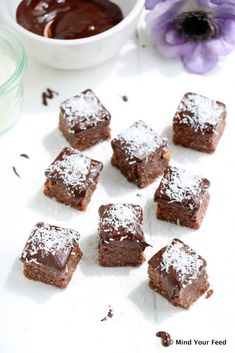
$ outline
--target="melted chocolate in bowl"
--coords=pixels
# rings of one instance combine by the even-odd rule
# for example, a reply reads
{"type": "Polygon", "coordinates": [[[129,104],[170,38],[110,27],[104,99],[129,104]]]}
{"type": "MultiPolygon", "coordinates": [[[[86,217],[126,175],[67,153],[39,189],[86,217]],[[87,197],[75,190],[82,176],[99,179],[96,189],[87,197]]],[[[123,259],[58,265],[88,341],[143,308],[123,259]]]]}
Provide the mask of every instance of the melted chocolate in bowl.
{"type": "Polygon", "coordinates": [[[16,19],[19,24],[26,29],[36,34],[47,37],[57,39],[68,39],[66,40],[85,38],[101,33],[113,27],[120,22],[123,18],[121,10],[117,5],[108,0],[47,0],[43,1],[39,0],[23,0],[19,5],[16,12],[16,19]]]}

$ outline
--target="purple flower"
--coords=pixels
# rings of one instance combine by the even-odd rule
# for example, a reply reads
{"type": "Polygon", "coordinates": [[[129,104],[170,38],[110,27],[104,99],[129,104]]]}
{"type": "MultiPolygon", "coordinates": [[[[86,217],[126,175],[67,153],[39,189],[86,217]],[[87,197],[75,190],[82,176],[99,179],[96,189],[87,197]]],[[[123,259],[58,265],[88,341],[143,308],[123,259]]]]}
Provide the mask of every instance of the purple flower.
{"type": "Polygon", "coordinates": [[[197,0],[196,8],[192,10],[188,7],[189,2],[184,0],[178,1],[167,0],[160,3],[151,11],[147,15],[146,20],[151,32],[153,42],[160,52],[167,57],[172,58],[179,57],[187,70],[199,74],[205,73],[213,69],[218,62],[220,57],[229,54],[235,47],[235,3],[230,4],[228,0],[197,0]],[[220,6],[209,7],[209,3],[215,3],[219,4],[220,1],[220,6]]]}
{"type": "MultiPolygon", "coordinates": [[[[202,5],[214,6],[218,6],[226,4],[233,5],[231,6],[235,5],[235,0],[195,0],[198,4],[204,6],[202,5]]],[[[174,2],[183,1],[181,0],[145,0],[145,7],[147,10],[151,10],[157,5],[161,3],[167,2],[171,2],[171,4],[176,3],[174,2]]],[[[189,1],[191,0],[187,0],[189,1]]]]}
{"type": "MultiPolygon", "coordinates": [[[[167,2],[169,0],[146,0],[145,3],[145,7],[147,10],[151,10],[157,5],[163,2],[167,2]]],[[[182,0],[171,0],[171,3],[174,3],[177,2],[182,0]]],[[[201,0],[203,1],[205,0],[201,0]]]]}
{"type": "Polygon", "coordinates": [[[211,7],[216,6],[225,5],[227,5],[225,4],[234,6],[235,4],[234,0],[197,0],[199,5],[204,5],[213,6],[211,7]]]}

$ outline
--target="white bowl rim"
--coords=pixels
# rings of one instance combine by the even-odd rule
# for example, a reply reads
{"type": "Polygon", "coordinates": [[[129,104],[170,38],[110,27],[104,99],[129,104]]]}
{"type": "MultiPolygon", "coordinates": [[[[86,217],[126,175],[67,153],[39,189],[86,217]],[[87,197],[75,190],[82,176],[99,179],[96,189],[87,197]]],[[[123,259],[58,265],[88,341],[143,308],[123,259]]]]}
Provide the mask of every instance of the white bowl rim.
{"type": "Polygon", "coordinates": [[[113,27],[99,34],[85,38],[68,40],[47,38],[29,31],[24,28],[15,21],[14,21],[10,15],[7,21],[11,20],[10,21],[15,28],[24,35],[32,39],[45,44],[49,44],[55,46],[61,46],[59,45],[68,46],[74,46],[92,43],[102,40],[107,37],[111,36],[116,33],[120,31],[133,21],[138,15],[142,7],[144,8],[144,0],[137,0],[135,5],[126,17],[119,23],[113,27]]]}

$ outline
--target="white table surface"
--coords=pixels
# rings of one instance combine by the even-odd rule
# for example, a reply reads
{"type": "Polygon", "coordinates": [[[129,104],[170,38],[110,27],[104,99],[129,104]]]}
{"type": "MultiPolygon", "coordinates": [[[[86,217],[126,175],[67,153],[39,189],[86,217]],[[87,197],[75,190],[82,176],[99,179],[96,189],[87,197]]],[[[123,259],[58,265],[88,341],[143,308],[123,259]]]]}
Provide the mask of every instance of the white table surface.
{"type": "Polygon", "coordinates": [[[22,115],[17,125],[0,137],[1,166],[0,171],[1,228],[0,237],[0,353],[37,353],[48,352],[147,353],[166,352],[155,335],[160,329],[170,332],[173,339],[227,340],[227,346],[180,346],[175,344],[168,348],[168,352],[194,352],[233,353],[235,349],[234,326],[234,293],[235,225],[234,208],[235,146],[235,97],[234,93],[235,53],[226,58],[214,71],[204,76],[198,76],[186,73],[178,61],[166,60],[156,53],[145,30],[140,25],[138,41],[135,37],[129,41],[118,56],[98,67],[78,72],[57,71],[43,66],[30,59],[25,82],[25,97],[22,115]],[[159,180],[143,190],[128,182],[110,163],[111,151],[110,142],[103,142],[86,151],[87,155],[102,160],[104,167],[98,187],[86,212],[81,213],[43,196],[44,170],[67,143],[58,130],[59,102],[87,88],[92,88],[112,114],[112,137],[138,119],[142,119],[164,136],[168,137],[172,153],[171,164],[188,169],[209,178],[211,182],[211,202],[200,230],[195,231],[156,220],[153,195],[159,180]],[[144,228],[146,239],[154,246],[146,250],[147,259],[174,237],[180,238],[206,258],[211,285],[215,294],[207,301],[203,295],[189,310],[177,309],[151,290],[147,284],[147,262],[138,268],[103,268],[98,265],[96,235],[98,218],[97,211],[100,204],[111,202],[134,202],[143,206],[145,219],[144,228]],[[81,247],[84,255],[67,289],[62,290],[26,279],[22,273],[22,265],[18,259],[32,228],[39,220],[76,229],[81,233],[81,247]],[[177,106],[185,91],[193,91],[226,102],[228,111],[227,126],[216,153],[209,155],[174,146],[171,141],[171,122],[177,106]],[[41,93],[48,87],[59,92],[59,96],[49,102],[47,108],[41,104],[41,93]],[[115,315],[106,321],[100,321],[107,313],[110,304],[115,315]],[[22,152],[30,156],[29,160],[19,157],[22,152]],[[12,166],[16,166],[20,179],[13,173],[12,166]],[[125,95],[130,99],[124,103],[119,95],[125,95]]]}

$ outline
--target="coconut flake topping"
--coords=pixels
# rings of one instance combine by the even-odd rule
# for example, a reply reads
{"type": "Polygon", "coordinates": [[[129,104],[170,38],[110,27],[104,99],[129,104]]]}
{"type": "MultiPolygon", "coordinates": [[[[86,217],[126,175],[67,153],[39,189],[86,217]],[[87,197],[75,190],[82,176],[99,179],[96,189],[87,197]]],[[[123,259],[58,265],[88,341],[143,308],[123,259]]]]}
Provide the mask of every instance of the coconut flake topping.
{"type": "Polygon", "coordinates": [[[215,101],[203,96],[192,93],[188,93],[190,94],[185,95],[180,104],[176,116],[177,119],[180,124],[187,124],[195,131],[205,132],[209,128],[207,127],[212,127],[214,131],[221,118],[222,114],[225,110],[224,106],[215,101]]]}
{"type": "Polygon", "coordinates": [[[41,259],[48,257],[50,255],[54,256],[59,253],[60,262],[63,263],[67,257],[68,254],[73,247],[74,243],[78,243],[80,237],[78,232],[74,230],[70,229],[52,226],[48,224],[44,223],[38,223],[33,229],[24,249],[21,256],[22,260],[28,263],[34,263],[39,264],[41,259]]]}
{"type": "Polygon", "coordinates": [[[157,151],[161,146],[166,144],[166,140],[157,135],[147,124],[140,120],[135,123],[129,128],[120,133],[117,138],[121,143],[122,147],[124,151],[128,157],[128,159],[135,159],[135,157],[145,157],[157,151]]]}
{"type": "Polygon", "coordinates": [[[75,187],[82,187],[87,180],[87,176],[90,170],[91,164],[91,159],[85,156],[78,151],[71,148],[72,154],[68,156],[65,152],[62,156],[62,160],[58,160],[51,164],[46,171],[47,177],[53,177],[54,173],[57,173],[59,177],[63,182],[65,186],[74,188],[75,187]]]}
{"type": "Polygon", "coordinates": [[[92,90],[88,90],[81,93],[71,98],[64,101],[61,105],[61,109],[64,113],[66,121],[68,125],[70,133],[74,133],[74,128],[77,124],[80,130],[85,130],[86,128],[95,126],[106,119],[107,119],[108,112],[104,108],[92,90]]]}
{"type": "Polygon", "coordinates": [[[111,206],[106,209],[103,216],[101,220],[101,225],[106,226],[112,227],[112,229],[118,232],[120,229],[124,229],[128,232],[132,232],[136,231],[136,222],[138,221],[139,213],[138,214],[136,207],[135,209],[132,205],[126,204],[112,204],[111,206]]]}
{"type": "Polygon", "coordinates": [[[189,247],[184,244],[176,240],[171,243],[173,244],[168,245],[166,249],[162,255],[162,260],[160,264],[161,270],[164,271],[169,272],[169,268],[172,267],[177,272],[178,276],[178,280],[182,283],[186,284],[192,280],[197,278],[201,268],[204,264],[203,260],[189,247]]]}
{"type": "MultiPolygon", "coordinates": [[[[170,167],[167,174],[165,174],[160,184],[164,186],[160,191],[161,194],[165,194],[169,198],[169,202],[176,202],[181,203],[187,201],[193,200],[194,196],[198,196],[200,192],[202,187],[204,188],[208,187],[202,183],[204,179],[200,176],[191,174],[184,170],[179,169],[174,167],[170,167]]],[[[192,207],[195,205],[191,205],[192,207]]]]}

